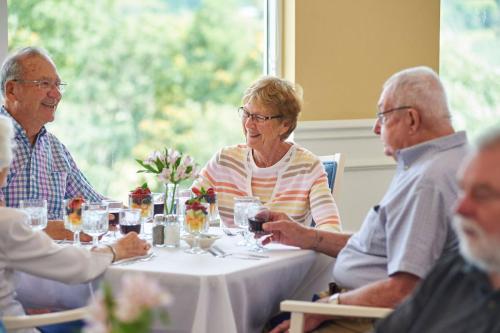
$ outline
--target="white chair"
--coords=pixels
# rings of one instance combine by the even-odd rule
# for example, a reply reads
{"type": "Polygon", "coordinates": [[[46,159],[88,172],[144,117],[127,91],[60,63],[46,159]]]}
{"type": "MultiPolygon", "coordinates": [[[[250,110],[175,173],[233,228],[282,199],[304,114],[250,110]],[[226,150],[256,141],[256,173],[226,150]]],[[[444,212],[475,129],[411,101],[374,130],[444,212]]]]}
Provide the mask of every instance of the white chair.
{"type": "Polygon", "coordinates": [[[319,157],[327,173],[328,180],[328,184],[332,192],[333,197],[338,201],[338,196],[339,196],[343,178],[344,168],[344,157],[341,153],[337,153],[333,155],[320,156],[319,157]]]}
{"type": "Polygon", "coordinates": [[[69,322],[77,320],[84,319],[88,311],[88,307],[83,307],[75,309],[57,312],[42,314],[33,315],[17,316],[5,316],[0,319],[8,332],[12,330],[20,329],[33,328],[41,326],[69,322]]]}
{"type": "Polygon", "coordinates": [[[299,301],[286,300],[281,303],[281,311],[291,312],[291,323],[289,333],[302,333],[304,324],[304,314],[315,314],[328,315],[340,317],[376,318],[382,318],[391,313],[394,310],[390,308],[371,307],[361,306],[341,305],[321,303],[300,301],[299,301]]]}

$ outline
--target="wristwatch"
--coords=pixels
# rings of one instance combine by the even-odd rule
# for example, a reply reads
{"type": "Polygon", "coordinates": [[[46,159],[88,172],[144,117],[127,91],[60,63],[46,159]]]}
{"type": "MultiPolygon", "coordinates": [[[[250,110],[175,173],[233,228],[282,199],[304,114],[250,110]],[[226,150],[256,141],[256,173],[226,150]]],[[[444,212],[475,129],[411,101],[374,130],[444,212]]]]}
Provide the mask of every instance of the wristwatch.
{"type": "Polygon", "coordinates": [[[331,295],[328,300],[328,303],[331,304],[339,304],[339,299],[340,293],[336,293],[332,295],[331,295]]]}

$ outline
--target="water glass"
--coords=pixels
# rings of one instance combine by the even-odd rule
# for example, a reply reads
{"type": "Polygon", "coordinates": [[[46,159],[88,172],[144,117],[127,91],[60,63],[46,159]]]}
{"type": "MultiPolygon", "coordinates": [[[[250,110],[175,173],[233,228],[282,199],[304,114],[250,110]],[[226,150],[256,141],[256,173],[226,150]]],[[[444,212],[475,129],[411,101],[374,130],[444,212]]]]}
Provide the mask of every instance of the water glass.
{"type": "Polygon", "coordinates": [[[192,189],[179,189],[176,194],[177,196],[178,208],[179,208],[177,213],[178,217],[182,220],[179,222],[183,222],[185,214],[185,204],[187,200],[191,199],[191,198],[193,194],[191,190],[192,189]]]}
{"type": "Polygon", "coordinates": [[[120,230],[123,235],[133,231],[140,235],[141,229],[141,209],[123,209],[120,213],[120,230]]]}
{"type": "Polygon", "coordinates": [[[29,217],[28,221],[33,230],[43,230],[47,225],[48,220],[47,217],[47,201],[44,199],[30,199],[26,200],[20,200],[20,208],[27,213],[29,217]]]}
{"type": "Polygon", "coordinates": [[[93,241],[92,246],[98,246],[98,237],[104,234],[108,231],[109,227],[108,204],[106,203],[101,202],[97,203],[86,203],[82,204],[82,228],[84,232],[92,236],[93,241]]]}
{"type": "Polygon", "coordinates": [[[82,229],[82,204],[84,203],[84,199],[81,197],[75,197],[77,198],[65,199],[63,202],[63,215],[64,219],[65,227],[66,228],[73,232],[73,245],[77,247],[81,245],[80,240],[80,233],[82,229]]]}
{"type": "Polygon", "coordinates": [[[161,193],[157,192],[158,193],[152,193],[153,197],[154,211],[154,215],[160,214],[164,214],[165,206],[165,193],[161,193]]]}
{"type": "Polygon", "coordinates": [[[234,197],[234,222],[236,225],[244,230],[243,234],[244,240],[241,242],[237,243],[237,245],[242,246],[251,246],[254,242],[252,241],[250,233],[248,231],[248,220],[247,211],[250,204],[257,203],[261,203],[258,197],[245,196],[241,197],[234,197]]]}

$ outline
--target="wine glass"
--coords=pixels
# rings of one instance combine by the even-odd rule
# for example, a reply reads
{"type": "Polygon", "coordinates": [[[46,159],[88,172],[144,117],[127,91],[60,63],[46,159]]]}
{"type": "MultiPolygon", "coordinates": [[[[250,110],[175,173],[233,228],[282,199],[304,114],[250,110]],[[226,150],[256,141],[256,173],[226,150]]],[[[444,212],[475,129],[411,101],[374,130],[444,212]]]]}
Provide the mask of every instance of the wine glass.
{"type": "Polygon", "coordinates": [[[185,230],[193,236],[193,244],[191,248],[184,251],[191,254],[202,254],[207,252],[201,248],[199,243],[200,241],[200,236],[201,232],[205,229],[205,226],[208,222],[208,217],[209,203],[203,203],[196,201],[192,203],[186,203],[185,208],[185,230]]]}
{"type": "Polygon", "coordinates": [[[82,229],[82,204],[84,203],[84,199],[81,197],[75,197],[77,198],[65,199],[63,202],[64,206],[63,212],[65,227],[73,232],[73,245],[78,247],[81,246],[80,237],[80,233],[82,229]]]}
{"type": "Polygon", "coordinates": [[[122,209],[120,212],[120,231],[124,236],[128,233],[133,231],[140,235],[141,229],[141,209],[122,209]]]}
{"type": "Polygon", "coordinates": [[[20,200],[20,208],[24,211],[30,216],[28,221],[33,230],[43,230],[47,225],[48,220],[47,219],[47,201],[44,199],[30,199],[26,200],[20,200]]]}
{"type": "Polygon", "coordinates": [[[254,241],[252,243],[251,250],[257,252],[262,252],[264,249],[260,243],[259,238],[267,233],[263,230],[262,225],[269,220],[270,212],[268,208],[259,203],[250,203],[247,209],[248,226],[248,230],[253,236],[254,241]]]}
{"type": "Polygon", "coordinates": [[[82,228],[84,232],[92,236],[92,246],[94,247],[98,246],[98,236],[99,236],[107,232],[109,227],[108,206],[107,202],[100,202],[98,203],[86,203],[82,204],[82,228]]]}
{"type": "Polygon", "coordinates": [[[234,222],[237,226],[243,230],[242,234],[244,239],[236,244],[239,246],[252,246],[253,244],[250,233],[248,231],[248,223],[247,210],[249,205],[253,203],[261,203],[258,197],[245,196],[241,197],[234,197],[234,222]]]}

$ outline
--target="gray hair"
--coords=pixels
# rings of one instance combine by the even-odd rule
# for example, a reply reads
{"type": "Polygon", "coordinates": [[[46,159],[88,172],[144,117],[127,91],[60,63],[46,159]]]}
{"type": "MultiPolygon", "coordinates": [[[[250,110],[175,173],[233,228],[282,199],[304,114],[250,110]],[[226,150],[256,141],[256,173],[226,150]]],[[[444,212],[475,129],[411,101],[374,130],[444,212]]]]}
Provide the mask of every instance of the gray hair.
{"type": "Polygon", "coordinates": [[[14,138],[14,132],[13,125],[11,119],[5,116],[0,115],[0,171],[7,167],[11,164],[13,156],[13,149],[15,145],[13,138],[14,138]]]}
{"type": "Polygon", "coordinates": [[[437,74],[429,67],[422,66],[405,69],[399,72],[390,77],[385,83],[383,87],[385,92],[389,94],[394,107],[407,106],[411,106],[420,111],[422,117],[433,121],[446,120],[450,124],[451,118],[446,93],[443,85],[437,74]]]}
{"type": "Polygon", "coordinates": [[[35,56],[41,57],[45,59],[51,63],[55,67],[54,63],[48,54],[46,50],[36,47],[25,47],[14,52],[7,56],[2,65],[0,72],[0,86],[3,99],[6,97],[6,83],[11,80],[22,79],[22,66],[20,62],[22,59],[35,56]]]}

